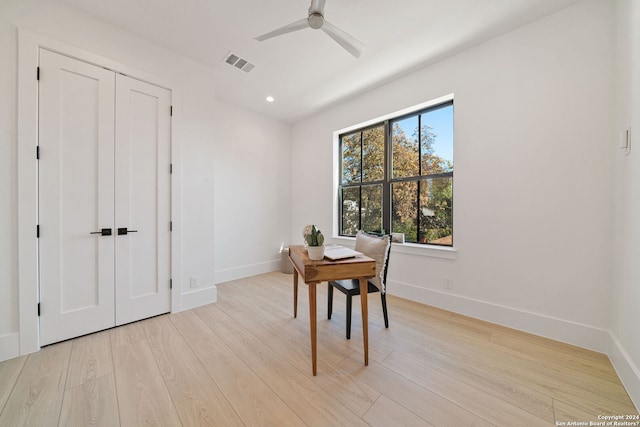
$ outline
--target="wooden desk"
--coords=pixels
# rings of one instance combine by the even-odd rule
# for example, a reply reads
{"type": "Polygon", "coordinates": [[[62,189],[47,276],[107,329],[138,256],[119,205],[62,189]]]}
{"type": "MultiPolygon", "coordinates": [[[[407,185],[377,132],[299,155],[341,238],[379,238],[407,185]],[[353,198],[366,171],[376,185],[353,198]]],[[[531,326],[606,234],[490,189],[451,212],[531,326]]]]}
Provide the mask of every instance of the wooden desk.
{"type": "Polygon", "coordinates": [[[327,259],[316,261],[310,260],[306,249],[302,246],[291,246],[289,250],[289,257],[294,267],[293,285],[294,295],[294,317],[297,317],[298,276],[302,278],[303,282],[308,285],[309,297],[310,330],[312,354],[312,370],[314,377],[317,373],[317,330],[316,307],[316,283],[348,279],[359,279],[361,294],[361,305],[363,330],[364,362],[368,366],[368,288],[367,279],[375,276],[376,262],[371,258],[364,256],[335,261],[331,261],[327,259]]]}

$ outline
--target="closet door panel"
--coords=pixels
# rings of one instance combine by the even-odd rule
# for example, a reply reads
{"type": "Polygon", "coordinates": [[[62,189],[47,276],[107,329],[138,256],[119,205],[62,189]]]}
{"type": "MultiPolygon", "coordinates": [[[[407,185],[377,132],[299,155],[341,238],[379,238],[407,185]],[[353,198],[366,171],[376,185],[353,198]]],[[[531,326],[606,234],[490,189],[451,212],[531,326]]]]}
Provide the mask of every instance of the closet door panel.
{"type": "Polygon", "coordinates": [[[116,324],[123,324],[170,311],[170,163],[170,91],[163,88],[117,74],[116,95],[116,163],[115,210],[117,229],[127,229],[126,234],[119,234],[116,239],[116,324]]]}
{"type": "Polygon", "coordinates": [[[104,230],[112,231],[114,226],[113,200],[114,196],[114,109],[115,77],[113,72],[55,53],[42,49],[40,53],[41,78],[39,84],[39,142],[40,158],[38,162],[39,184],[39,223],[40,229],[39,248],[41,317],[40,322],[41,346],[114,326],[114,235],[90,234],[104,230]]]}

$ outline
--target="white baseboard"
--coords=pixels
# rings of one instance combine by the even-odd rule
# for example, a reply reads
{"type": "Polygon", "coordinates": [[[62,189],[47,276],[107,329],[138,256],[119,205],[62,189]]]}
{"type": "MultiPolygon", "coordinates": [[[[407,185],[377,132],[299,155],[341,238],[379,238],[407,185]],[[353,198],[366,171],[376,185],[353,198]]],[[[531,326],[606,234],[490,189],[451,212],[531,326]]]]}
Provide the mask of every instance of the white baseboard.
{"type": "Polygon", "coordinates": [[[19,333],[15,333],[6,334],[0,336],[0,362],[20,356],[19,333]]]}
{"type": "Polygon", "coordinates": [[[457,313],[515,329],[607,354],[610,336],[608,331],[590,326],[536,313],[521,310],[484,301],[419,287],[411,284],[395,281],[389,281],[388,288],[389,294],[412,300],[457,313]]]}
{"type": "Polygon", "coordinates": [[[214,272],[214,283],[218,284],[230,281],[244,278],[280,270],[281,266],[281,259],[275,260],[232,268],[231,269],[219,270],[214,272]]]}
{"type": "Polygon", "coordinates": [[[615,369],[630,397],[637,408],[640,408],[640,370],[631,359],[626,351],[617,338],[610,334],[609,348],[608,355],[615,369]]]}
{"type": "Polygon", "coordinates": [[[195,290],[185,293],[181,295],[181,306],[180,311],[188,310],[194,308],[208,304],[217,302],[217,288],[214,284],[214,286],[206,288],[195,290]]]}

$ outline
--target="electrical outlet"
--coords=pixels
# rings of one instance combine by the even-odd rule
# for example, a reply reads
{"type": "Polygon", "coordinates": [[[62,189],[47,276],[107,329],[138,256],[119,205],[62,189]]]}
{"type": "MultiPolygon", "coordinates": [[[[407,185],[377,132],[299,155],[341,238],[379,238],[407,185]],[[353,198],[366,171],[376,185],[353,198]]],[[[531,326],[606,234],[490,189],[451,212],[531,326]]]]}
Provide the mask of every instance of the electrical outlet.
{"type": "Polygon", "coordinates": [[[195,288],[199,286],[199,280],[198,276],[190,276],[190,288],[195,288]]]}
{"type": "Polygon", "coordinates": [[[445,278],[443,281],[443,288],[449,290],[453,290],[453,282],[451,278],[445,278]]]}

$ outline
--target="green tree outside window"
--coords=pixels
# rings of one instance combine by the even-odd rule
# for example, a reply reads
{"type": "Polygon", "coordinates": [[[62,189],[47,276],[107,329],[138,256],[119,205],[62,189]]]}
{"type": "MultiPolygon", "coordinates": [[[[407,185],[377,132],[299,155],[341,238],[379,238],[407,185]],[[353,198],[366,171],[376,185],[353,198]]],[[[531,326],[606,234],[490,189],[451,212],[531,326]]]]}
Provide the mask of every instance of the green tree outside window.
{"type": "Polygon", "coordinates": [[[375,233],[395,232],[404,234],[407,242],[452,246],[453,231],[453,102],[434,107],[340,136],[341,156],[340,216],[341,220],[340,235],[355,235],[359,229],[375,233]]]}

